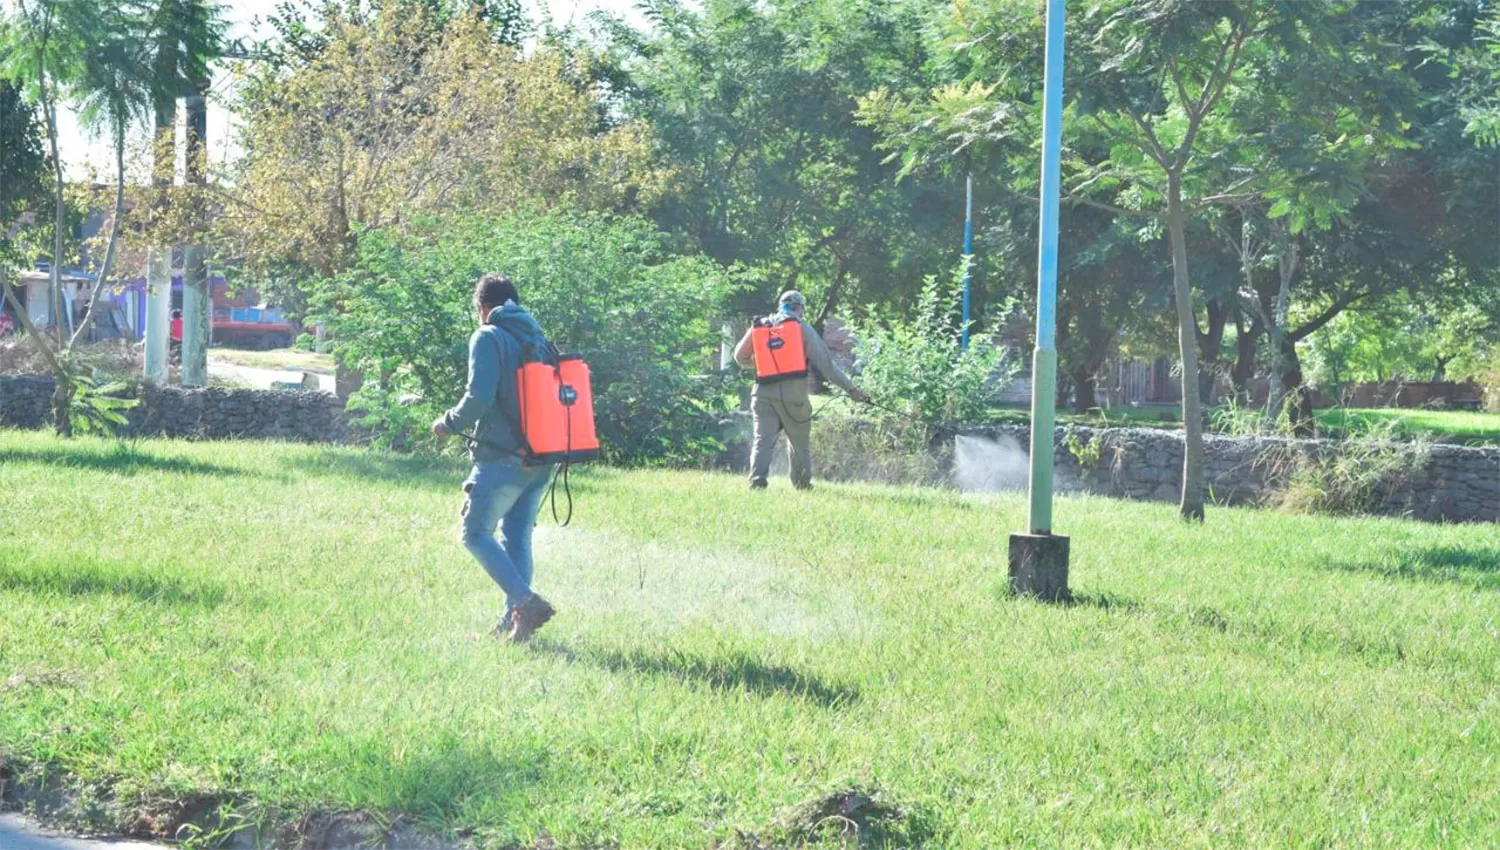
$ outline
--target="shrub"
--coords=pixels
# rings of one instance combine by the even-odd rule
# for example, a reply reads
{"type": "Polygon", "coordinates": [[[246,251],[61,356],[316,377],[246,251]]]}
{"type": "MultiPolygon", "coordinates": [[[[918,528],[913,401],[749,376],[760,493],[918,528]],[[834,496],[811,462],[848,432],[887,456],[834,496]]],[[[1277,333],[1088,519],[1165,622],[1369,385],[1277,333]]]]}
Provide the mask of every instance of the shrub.
{"type": "Polygon", "coordinates": [[[850,320],[862,388],[885,407],[901,407],[911,416],[929,425],[976,422],[985,418],[1016,370],[1003,349],[977,334],[968,350],[962,350],[960,311],[962,269],[946,283],[933,276],[927,277],[911,319],[890,315],[850,320]]]}
{"type": "Polygon", "coordinates": [[[482,272],[505,273],[516,282],[524,302],[561,350],[583,354],[591,366],[598,428],[606,459],[614,463],[696,462],[720,449],[719,426],[729,397],[711,362],[718,341],[712,327],[734,285],[729,275],[707,259],[672,255],[649,223],[636,219],[579,214],[517,215],[501,218],[469,217],[421,222],[403,231],[368,231],[359,236],[356,264],[346,273],[315,285],[316,320],[328,327],[339,362],[364,374],[366,382],[350,405],[367,413],[363,424],[382,430],[387,445],[430,446],[425,425],[461,396],[466,378],[466,344],[476,323],[471,304],[474,283],[482,272]]]}
{"type": "Polygon", "coordinates": [[[1284,479],[1285,485],[1274,499],[1278,507],[1291,512],[1336,515],[1355,515],[1377,512],[1381,504],[1410,488],[1412,479],[1426,464],[1431,448],[1430,439],[1398,440],[1399,420],[1373,426],[1362,434],[1328,442],[1312,452],[1301,450],[1292,442],[1283,443],[1283,448],[1273,449],[1270,459],[1272,474],[1284,479]]]}

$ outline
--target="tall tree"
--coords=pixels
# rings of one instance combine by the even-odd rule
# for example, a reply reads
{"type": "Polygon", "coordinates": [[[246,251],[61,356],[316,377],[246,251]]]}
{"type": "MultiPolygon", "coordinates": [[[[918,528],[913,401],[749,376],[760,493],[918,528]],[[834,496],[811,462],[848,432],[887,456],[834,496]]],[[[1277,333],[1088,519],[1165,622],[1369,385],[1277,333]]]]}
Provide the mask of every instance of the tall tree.
{"type": "MultiPolygon", "coordinates": [[[[1183,0],[1094,0],[1071,16],[1064,164],[1064,201],[1143,221],[1146,233],[1166,237],[1172,268],[1184,402],[1185,455],[1181,515],[1200,520],[1204,502],[1200,350],[1215,358],[1234,309],[1237,273],[1231,265],[1196,285],[1189,273],[1189,256],[1197,263],[1223,250],[1204,226],[1214,207],[1265,198],[1276,216],[1307,216],[1319,226],[1331,225],[1337,210],[1327,199],[1348,203],[1348,193],[1329,193],[1320,170],[1339,161],[1339,151],[1362,145],[1367,133],[1389,137],[1398,118],[1382,100],[1388,87],[1368,85],[1373,71],[1393,62],[1398,48],[1383,37],[1376,6],[1349,0],[1317,4],[1286,2],[1187,2],[1183,0]],[[1308,56],[1329,66],[1346,63],[1349,72],[1310,75],[1308,56]],[[1209,327],[1203,330],[1195,313],[1195,295],[1203,295],[1209,306],[1209,327]]],[[[983,149],[1017,191],[1034,191],[1041,80],[1037,10],[1020,0],[991,0],[954,7],[941,28],[954,55],[952,80],[918,99],[878,92],[866,101],[866,113],[911,160],[983,149]]]]}
{"type": "Polygon", "coordinates": [[[33,104],[29,103],[19,88],[11,82],[0,79],[0,275],[6,274],[11,266],[25,258],[17,239],[26,226],[22,216],[33,213],[47,200],[46,182],[50,166],[43,145],[43,131],[33,104]]]}
{"type": "Polygon", "coordinates": [[[17,0],[14,13],[4,26],[5,43],[0,46],[0,76],[23,84],[42,111],[50,153],[54,185],[54,208],[50,295],[56,342],[60,348],[63,342],[61,265],[64,261],[67,235],[67,209],[56,117],[63,86],[76,78],[88,46],[99,31],[98,11],[92,0],[17,0]]]}
{"type": "Polygon", "coordinates": [[[435,22],[424,4],[388,3],[366,14],[349,14],[330,6],[318,23],[316,47],[300,48],[254,72],[242,96],[244,159],[236,164],[221,223],[238,256],[267,264],[293,262],[324,276],[348,267],[357,229],[389,226],[435,213],[568,205],[614,211],[628,210],[654,198],[665,177],[651,162],[648,128],[633,122],[600,131],[594,95],[566,79],[564,58],[548,48],[529,53],[497,42],[488,22],[469,14],[435,22]]]}
{"type": "Polygon", "coordinates": [[[96,38],[84,57],[81,72],[71,92],[84,124],[109,136],[115,163],[115,191],[106,251],[89,299],[87,312],[73,333],[69,346],[84,338],[95,321],[103,290],[108,283],[114,266],[125,209],[126,143],[132,125],[149,114],[152,84],[151,70],[143,46],[143,21],[127,5],[101,4],[96,38]]]}
{"type": "Polygon", "coordinates": [[[655,29],[641,33],[616,22],[608,29],[625,113],[651,122],[665,158],[682,176],[651,213],[664,227],[723,264],[743,263],[763,270],[763,287],[746,295],[744,309],[761,309],[775,290],[800,286],[821,304],[820,320],[850,299],[914,304],[923,276],[956,259],[963,209],[963,174],[932,174],[897,185],[875,132],[857,120],[858,99],[876,86],[904,89],[920,82],[928,56],[921,29],[931,3],[850,3],[839,0],[799,0],[771,5],[744,0],[710,0],[698,8],[676,0],[661,0],[646,7],[655,29]]]}

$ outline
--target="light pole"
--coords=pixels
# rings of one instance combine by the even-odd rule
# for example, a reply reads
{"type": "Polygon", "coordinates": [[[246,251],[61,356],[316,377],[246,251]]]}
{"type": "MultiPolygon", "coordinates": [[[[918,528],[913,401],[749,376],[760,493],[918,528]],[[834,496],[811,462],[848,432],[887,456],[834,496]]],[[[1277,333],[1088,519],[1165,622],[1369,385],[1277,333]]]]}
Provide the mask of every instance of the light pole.
{"type": "Polygon", "coordinates": [[[1068,537],[1052,534],[1053,463],[1057,358],[1055,334],[1062,96],[1063,77],[1065,0],[1047,0],[1043,121],[1043,135],[1036,336],[1033,371],[1028,502],[1029,532],[1009,536],[1009,575],[1012,592],[1053,600],[1067,599],[1068,537]]]}
{"type": "Polygon", "coordinates": [[[963,254],[965,263],[962,296],[962,316],[961,349],[967,352],[970,336],[970,316],[973,248],[972,243],[972,209],[973,203],[972,178],[970,174],[966,179],[966,197],[963,254]]]}

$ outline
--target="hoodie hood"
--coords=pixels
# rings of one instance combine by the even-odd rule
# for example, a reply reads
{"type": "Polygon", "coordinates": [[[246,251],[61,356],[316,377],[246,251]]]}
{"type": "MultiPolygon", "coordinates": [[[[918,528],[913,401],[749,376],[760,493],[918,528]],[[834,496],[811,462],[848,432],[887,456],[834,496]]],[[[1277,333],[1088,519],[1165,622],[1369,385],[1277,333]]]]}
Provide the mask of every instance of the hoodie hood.
{"type": "Polygon", "coordinates": [[[525,346],[544,346],[547,341],[539,325],[529,311],[511,301],[507,301],[503,306],[492,309],[486,319],[486,323],[505,331],[525,346]]]}

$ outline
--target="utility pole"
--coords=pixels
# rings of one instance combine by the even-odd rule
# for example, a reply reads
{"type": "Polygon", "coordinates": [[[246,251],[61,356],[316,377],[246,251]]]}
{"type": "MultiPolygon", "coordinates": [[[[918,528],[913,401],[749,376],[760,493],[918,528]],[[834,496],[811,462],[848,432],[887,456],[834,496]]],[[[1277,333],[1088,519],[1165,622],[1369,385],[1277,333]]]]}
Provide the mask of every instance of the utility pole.
{"type": "Polygon", "coordinates": [[[961,349],[967,351],[969,346],[970,332],[970,316],[972,273],[972,235],[973,231],[972,220],[973,193],[972,186],[972,175],[966,175],[966,197],[963,254],[965,263],[962,297],[962,316],[961,349]]]}
{"type": "Polygon", "coordinates": [[[192,221],[191,227],[195,242],[183,247],[183,315],[181,379],[183,387],[202,387],[207,385],[207,347],[210,340],[212,308],[211,295],[205,264],[205,247],[198,243],[204,225],[203,192],[206,180],[206,94],[209,84],[207,79],[197,80],[195,93],[185,99],[185,167],[184,182],[187,189],[192,221]]]}
{"type": "Polygon", "coordinates": [[[1054,476],[1054,436],[1057,357],[1055,342],[1058,225],[1060,194],[1060,150],[1065,26],[1065,0],[1047,0],[1046,20],[1043,131],[1036,338],[1033,370],[1028,501],[1029,533],[1009,536],[1009,575],[1012,592],[1054,601],[1065,600],[1069,594],[1067,580],[1069,554],[1069,538],[1052,534],[1052,507],[1054,476]]]}

